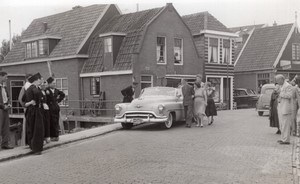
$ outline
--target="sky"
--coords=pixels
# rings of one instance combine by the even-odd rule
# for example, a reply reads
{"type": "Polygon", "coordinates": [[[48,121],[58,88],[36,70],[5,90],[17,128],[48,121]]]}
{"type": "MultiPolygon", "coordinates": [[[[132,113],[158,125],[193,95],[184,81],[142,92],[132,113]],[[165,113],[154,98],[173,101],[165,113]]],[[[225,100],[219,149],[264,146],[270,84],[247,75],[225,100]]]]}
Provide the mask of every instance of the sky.
{"type": "Polygon", "coordinates": [[[165,6],[168,3],[172,3],[173,5],[180,15],[185,15],[200,12],[207,11],[215,17],[227,27],[233,27],[246,25],[265,24],[272,25],[275,20],[278,25],[296,22],[295,21],[295,13],[297,10],[298,18],[298,25],[300,25],[300,0],[167,0],[169,1],[163,0],[21,0],[0,0],[0,42],[5,39],[9,40],[9,20],[11,20],[11,25],[12,35],[19,34],[28,27],[32,20],[38,18],[59,13],[70,10],[75,6],[88,6],[94,4],[117,4],[122,13],[129,13],[137,11],[137,4],[140,11],[153,8],[165,6]]]}

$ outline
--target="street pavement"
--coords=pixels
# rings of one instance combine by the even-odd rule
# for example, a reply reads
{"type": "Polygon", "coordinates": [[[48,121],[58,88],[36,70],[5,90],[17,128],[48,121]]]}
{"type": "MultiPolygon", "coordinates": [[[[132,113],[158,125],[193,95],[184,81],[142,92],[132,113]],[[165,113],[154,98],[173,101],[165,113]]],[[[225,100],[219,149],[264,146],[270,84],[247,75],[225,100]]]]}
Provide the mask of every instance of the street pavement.
{"type": "MultiPolygon", "coordinates": [[[[25,155],[18,159],[13,159],[0,163],[0,173],[1,183],[35,183],[39,184],[44,183],[70,184],[77,183],[142,183],[153,184],[157,183],[184,184],[288,184],[293,184],[293,159],[294,143],[297,139],[292,136],[291,145],[280,145],[276,142],[281,138],[275,134],[276,129],[270,128],[267,116],[259,117],[254,109],[244,109],[231,111],[219,111],[213,125],[208,126],[206,122],[203,128],[196,127],[185,128],[184,124],[178,124],[168,130],[163,130],[159,125],[143,125],[135,127],[131,130],[119,130],[98,137],[94,134],[93,138],[75,142],[74,138],[71,144],[63,144],[44,151],[42,155],[25,155]]],[[[119,125],[115,125],[115,129],[119,129],[119,125]]]]}

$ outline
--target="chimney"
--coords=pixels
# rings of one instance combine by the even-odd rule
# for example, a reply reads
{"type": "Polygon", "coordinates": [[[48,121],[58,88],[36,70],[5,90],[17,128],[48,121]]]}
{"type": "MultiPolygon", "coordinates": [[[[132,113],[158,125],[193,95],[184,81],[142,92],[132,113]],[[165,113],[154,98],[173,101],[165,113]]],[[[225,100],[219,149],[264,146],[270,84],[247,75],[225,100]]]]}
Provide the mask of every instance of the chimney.
{"type": "Polygon", "coordinates": [[[248,33],[244,33],[242,36],[242,43],[245,43],[249,36],[249,34],[248,33]]]}
{"type": "Polygon", "coordinates": [[[79,5],[72,7],[72,10],[78,9],[83,7],[79,5]]]}
{"type": "Polygon", "coordinates": [[[43,29],[44,33],[47,31],[48,27],[47,22],[43,22],[43,29]]]}
{"type": "Polygon", "coordinates": [[[276,20],[275,22],[274,20],[273,26],[277,26],[276,20]]]}

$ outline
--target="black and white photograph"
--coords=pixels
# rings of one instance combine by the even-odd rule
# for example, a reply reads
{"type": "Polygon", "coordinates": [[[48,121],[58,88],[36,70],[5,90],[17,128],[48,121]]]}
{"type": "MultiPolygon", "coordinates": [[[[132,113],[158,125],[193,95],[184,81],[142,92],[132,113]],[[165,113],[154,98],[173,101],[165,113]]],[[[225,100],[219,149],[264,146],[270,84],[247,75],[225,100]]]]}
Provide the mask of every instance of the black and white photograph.
{"type": "Polygon", "coordinates": [[[129,0],[0,0],[0,179],[0,184],[226,184],[300,184],[300,0],[292,0],[129,0]]]}

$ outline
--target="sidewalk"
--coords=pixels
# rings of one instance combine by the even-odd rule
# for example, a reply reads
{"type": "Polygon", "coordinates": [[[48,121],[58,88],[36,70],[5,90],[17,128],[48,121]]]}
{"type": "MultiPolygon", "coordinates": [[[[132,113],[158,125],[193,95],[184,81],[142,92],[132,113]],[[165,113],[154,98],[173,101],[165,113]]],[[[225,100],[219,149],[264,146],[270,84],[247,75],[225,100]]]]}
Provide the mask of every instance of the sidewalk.
{"type": "MultiPolygon", "coordinates": [[[[112,124],[106,125],[99,127],[86,130],[74,133],[62,135],[60,136],[60,140],[57,142],[51,142],[48,144],[44,145],[44,150],[50,149],[56,147],[66,144],[86,139],[98,136],[103,135],[110,132],[121,129],[122,128],[121,124],[117,123],[118,124],[112,124]]],[[[22,146],[9,150],[1,150],[0,153],[0,162],[1,162],[17,158],[23,157],[30,154],[31,151],[28,146],[22,146]]]]}

